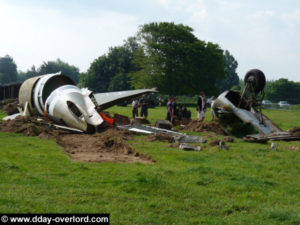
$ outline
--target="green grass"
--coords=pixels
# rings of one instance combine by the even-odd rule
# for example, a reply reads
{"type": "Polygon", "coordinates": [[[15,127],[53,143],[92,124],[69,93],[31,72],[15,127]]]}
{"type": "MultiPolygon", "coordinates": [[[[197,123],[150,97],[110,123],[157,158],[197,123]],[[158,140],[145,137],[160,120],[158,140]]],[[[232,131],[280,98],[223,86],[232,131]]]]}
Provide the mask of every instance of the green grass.
{"type": "MultiPolygon", "coordinates": [[[[280,149],[276,152],[269,150],[269,144],[246,143],[239,139],[235,139],[235,143],[229,143],[229,151],[221,151],[206,144],[202,152],[185,152],[169,147],[169,143],[163,142],[144,142],[144,136],[138,136],[130,143],[136,150],[151,155],[157,162],[153,164],[142,164],[88,163],[72,162],[69,158],[53,140],[46,140],[33,137],[24,137],[18,134],[6,133],[0,133],[0,213],[111,213],[111,224],[236,224],[300,224],[300,152],[289,150],[289,146],[299,145],[299,142],[277,142],[280,149]]],[[[300,111],[279,111],[269,110],[265,113],[285,129],[289,129],[300,122],[299,115],[300,111]]],[[[165,117],[165,107],[149,110],[149,118],[152,123],[157,119],[165,117]]],[[[110,111],[130,116],[130,107],[113,107],[110,111]]]]}

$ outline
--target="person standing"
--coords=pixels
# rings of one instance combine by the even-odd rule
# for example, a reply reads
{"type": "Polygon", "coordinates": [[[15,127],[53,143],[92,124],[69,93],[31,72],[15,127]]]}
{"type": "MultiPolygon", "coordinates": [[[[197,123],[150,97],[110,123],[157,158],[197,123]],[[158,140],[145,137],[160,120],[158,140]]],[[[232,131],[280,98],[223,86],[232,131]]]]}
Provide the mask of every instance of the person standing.
{"type": "Polygon", "coordinates": [[[132,117],[134,118],[138,116],[138,110],[139,104],[138,100],[134,98],[132,104],[132,117]]]}
{"type": "Polygon", "coordinates": [[[171,104],[171,121],[174,125],[175,119],[177,116],[177,97],[175,97],[174,96],[173,101],[171,104]]]}
{"type": "Polygon", "coordinates": [[[215,112],[213,108],[213,106],[215,101],[215,97],[213,95],[210,100],[211,110],[212,121],[213,119],[214,121],[216,117],[215,112]]]}
{"type": "Polygon", "coordinates": [[[168,119],[171,123],[171,119],[172,107],[173,97],[170,97],[168,102],[167,103],[167,121],[168,119]]]}
{"type": "Polygon", "coordinates": [[[198,116],[197,114],[198,121],[203,121],[205,119],[206,105],[205,95],[204,92],[202,92],[198,99],[197,104],[197,108],[198,116]]]}
{"type": "Polygon", "coordinates": [[[145,118],[146,119],[147,119],[148,113],[148,100],[146,99],[146,95],[143,95],[141,100],[140,100],[139,104],[141,107],[141,109],[140,116],[145,118]]]}

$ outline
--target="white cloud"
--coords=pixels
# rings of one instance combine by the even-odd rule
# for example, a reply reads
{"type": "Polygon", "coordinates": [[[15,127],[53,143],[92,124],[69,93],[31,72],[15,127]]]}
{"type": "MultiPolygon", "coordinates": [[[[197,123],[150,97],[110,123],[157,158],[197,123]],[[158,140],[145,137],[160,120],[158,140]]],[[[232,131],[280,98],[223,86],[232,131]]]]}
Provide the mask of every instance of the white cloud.
{"type": "Polygon", "coordinates": [[[99,11],[97,15],[90,16],[88,15],[83,16],[69,15],[57,10],[32,7],[19,7],[14,5],[4,4],[0,4],[0,25],[1,29],[0,42],[0,55],[9,54],[15,59],[19,69],[25,70],[33,64],[40,65],[42,61],[54,60],[58,58],[80,67],[82,70],[86,70],[94,59],[107,51],[109,46],[113,46],[120,45],[126,38],[135,34],[138,25],[138,21],[134,16],[110,11],[99,11]]]}

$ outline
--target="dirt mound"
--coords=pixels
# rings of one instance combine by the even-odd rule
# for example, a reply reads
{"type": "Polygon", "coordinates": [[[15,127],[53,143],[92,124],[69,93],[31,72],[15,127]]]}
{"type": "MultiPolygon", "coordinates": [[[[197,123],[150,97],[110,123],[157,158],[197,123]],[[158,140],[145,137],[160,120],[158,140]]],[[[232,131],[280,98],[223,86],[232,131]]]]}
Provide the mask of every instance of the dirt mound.
{"type": "Polygon", "coordinates": [[[91,135],[89,134],[74,134],[68,131],[57,129],[51,126],[51,121],[47,118],[43,118],[43,121],[38,122],[36,117],[22,117],[20,116],[13,120],[2,121],[0,124],[0,130],[4,132],[10,132],[21,133],[26,136],[37,136],[41,138],[55,138],[58,144],[61,145],[74,161],[103,162],[115,162],[130,163],[134,162],[151,163],[155,162],[150,157],[135,151],[135,150],[126,143],[126,141],[131,140],[134,134],[126,130],[121,130],[114,128],[110,128],[102,132],[91,135]]]}
{"type": "Polygon", "coordinates": [[[288,132],[292,133],[294,135],[292,136],[300,137],[300,127],[295,126],[293,129],[288,130],[288,132]]]}
{"type": "MultiPolygon", "coordinates": [[[[290,146],[290,148],[291,150],[300,151],[300,145],[296,145],[298,146],[290,146]]],[[[299,142],[299,144],[300,144],[300,143],[299,142]]]]}
{"type": "Polygon", "coordinates": [[[218,122],[212,121],[211,122],[205,121],[199,121],[193,120],[183,129],[187,131],[200,132],[213,132],[220,135],[226,135],[226,134],[223,130],[218,122]]]}
{"type": "Polygon", "coordinates": [[[233,138],[229,136],[225,136],[223,140],[226,142],[234,142],[234,139],[233,138]]]}
{"type": "Polygon", "coordinates": [[[130,124],[130,120],[129,117],[118,114],[115,114],[114,117],[114,123],[118,125],[126,125],[130,124]]]}
{"type": "Polygon", "coordinates": [[[51,121],[47,118],[43,118],[43,122],[38,122],[36,117],[26,117],[18,116],[13,120],[1,121],[0,124],[0,130],[4,132],[10,132],[21,133],[26,136],[38,136],[43,137],[48,136],[48,138],[57,136],[60,134],[65,133],[69,133],[66,131],[56,129],[50,125],[51,121]]]}
{"type": "Polygon", "coordinates": [[[16,114],[14,113],[19,113],[19,111],[17,107],[18,107],[18,102],[16,101],[9,103],[3,106],[1,110],[8,114],[9,115],[16,114]]]}
{"type": "Polygon", "coordinates": [[[174,142],[174,138],[172,136],[165,134],[151,134],[153,135],[148,135],[143,139],[150,142],[159,141],[168,141],[170,143],[174,142]]]}
{"type": "Polygon", "coordinates": [[[61,135],[57,137],[57,143],[62,146],[67,153],[69,153],[71,158],[75,161],[98,162],[117,162],[128,163],[135,162],[150,163],[154,162],[150,157],[135,151],[135,150],[126,143],[126,141],[132,139],[132,135],[125,131],[112,128],[101,133],[97,133],[93,135],[83,134],[71,134],[61,135]]]}

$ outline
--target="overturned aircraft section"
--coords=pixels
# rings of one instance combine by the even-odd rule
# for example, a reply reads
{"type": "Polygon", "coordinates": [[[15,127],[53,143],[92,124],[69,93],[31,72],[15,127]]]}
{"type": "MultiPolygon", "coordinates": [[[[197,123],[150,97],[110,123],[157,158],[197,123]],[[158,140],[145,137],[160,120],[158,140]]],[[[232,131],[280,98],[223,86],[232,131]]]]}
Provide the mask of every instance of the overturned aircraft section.
{"type": "Polygon", "coordinates": [[[97,98],[92,94],[94,93],[86,88],[81,89],[77,87],[72,79],[60,73],[54,73],[31,78],[25,81],[20,88],[19,95],[20,113],[8,116],[3,120],[12,119],[19,115],[24,116],[35,115],[48,116],[55,122],[59,124],[60,128],[72,129],[79,132],[94,132],[102,125],[106,118],[100,111],[125,100],[148,93],[155,92],[157,91],[154,89],[144,89],[131,91],[113,92],[109,93],[97,94],[97,98]]]}
{"type": "Polygon", "coordinates": [[[245,138],[246,141],[256,141],[279,140],[295,140],[300,138],[292,135],[292,133],[284,132],[266,116],[261,113],[261,102],[264,98],[265,76],[261,70],[253,69],[246,74],[244,79],[245,87],[241,94],[235,91],[225,91],[217,98],[213,106],[216,116],[220,119],[224,126],[235,126],[232,124],[244,123],[236,126],[241,126],[246,125],[248,130],[241,131],[241,129],[237,129],[237,131],[241,136],[243,131],[249,134],[245,138]]]}

